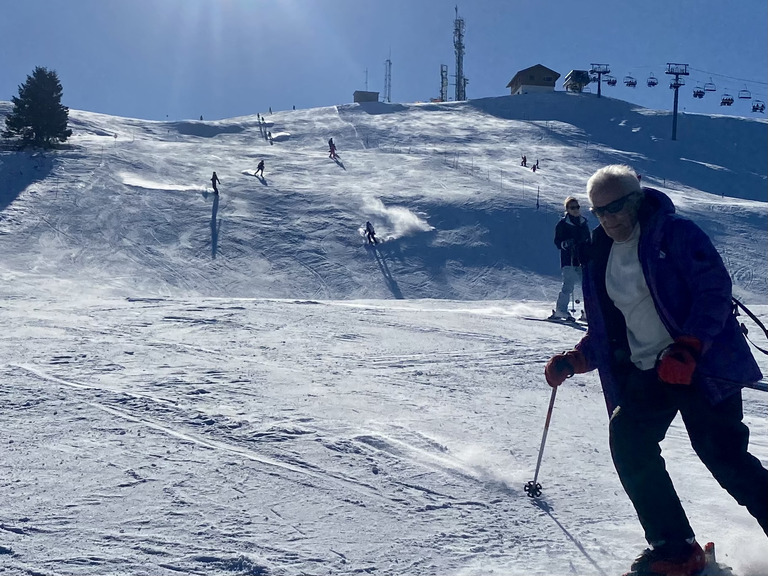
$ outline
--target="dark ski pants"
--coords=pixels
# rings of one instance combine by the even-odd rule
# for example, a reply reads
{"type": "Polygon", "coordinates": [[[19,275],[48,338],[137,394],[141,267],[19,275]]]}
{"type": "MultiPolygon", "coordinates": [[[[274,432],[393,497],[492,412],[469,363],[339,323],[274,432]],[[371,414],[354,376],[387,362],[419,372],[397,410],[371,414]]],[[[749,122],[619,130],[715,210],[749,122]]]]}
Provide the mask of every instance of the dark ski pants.
{"type": "Polygon", "coordinates": [[[768,536],[768,472],[748,450],[749,430],[743,421],[741,391],[712,406],[695,386],[670,385],[659,381],[654,370],[641,371],[631,366],[622,395],[621,405],[610,418],[609,433],[612,458],[624,488],[635,508],[649,543],[673,542],[693,537],[693,532],[666,469],[659,445],[676,415],[680,412],[694,450],[718,482],[724,488],[755,517],[768,536]]]}

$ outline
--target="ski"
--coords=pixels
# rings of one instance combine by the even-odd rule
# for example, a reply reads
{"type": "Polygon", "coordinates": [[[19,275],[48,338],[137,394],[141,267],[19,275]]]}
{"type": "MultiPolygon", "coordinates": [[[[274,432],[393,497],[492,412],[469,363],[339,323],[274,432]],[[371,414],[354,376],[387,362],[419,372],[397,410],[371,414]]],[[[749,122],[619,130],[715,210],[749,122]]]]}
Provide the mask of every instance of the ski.
{"type": "MultiPolygon", "coordinates": [[[[717,562],[715,554],[715,546],[714,542],[708,542],[704,547],[704,553],[706,561],[705,567],[701,571],[697,572],[695,576],[737,576],[731,567],[721,563],[717,562]]],[[[621,576],[672,576],[672,572],[666,575],[657,575],[646,572],[630,571],[625,573],[621,576]]]]}
{"type": "Polygon", "coordinates": [[[708,542],[704,547],[704,551],[707,564],[700,576],[736,576],[731,567],[718,562],[715,555],[715,546],[714,542],[708,542]]]}
{"type": "Polygon", "coordinates": [[[586,322],[584,322],[577,320],[570,321],[563,319],[542,318],[530,317],[523,317],[523,319],[528,320],[534,321],[547,322],[560,325],[568,326],[581,331],[586,331],[588,326],[586,322]]]}

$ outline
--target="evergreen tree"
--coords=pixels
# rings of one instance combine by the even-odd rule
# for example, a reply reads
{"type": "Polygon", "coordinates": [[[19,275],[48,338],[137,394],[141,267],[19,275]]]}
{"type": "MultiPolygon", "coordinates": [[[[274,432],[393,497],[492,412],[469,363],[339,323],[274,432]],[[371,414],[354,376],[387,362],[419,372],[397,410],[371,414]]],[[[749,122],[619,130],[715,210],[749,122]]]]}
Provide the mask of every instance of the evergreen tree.
{"type": "Polygon", "coordinates": [[[43,67],[36,67],[24,84],[19,86],[19,96],[12,97],[13,109],[6,119],[6,128],[1,135],[8,138],[20,138],[22,147],[28,146],[50,148],[58,141],[63,142],[72,134],[72,130],[67,128],[69,108],[61,105],[62,87],[55,71],[49,71],[43,67]]]}

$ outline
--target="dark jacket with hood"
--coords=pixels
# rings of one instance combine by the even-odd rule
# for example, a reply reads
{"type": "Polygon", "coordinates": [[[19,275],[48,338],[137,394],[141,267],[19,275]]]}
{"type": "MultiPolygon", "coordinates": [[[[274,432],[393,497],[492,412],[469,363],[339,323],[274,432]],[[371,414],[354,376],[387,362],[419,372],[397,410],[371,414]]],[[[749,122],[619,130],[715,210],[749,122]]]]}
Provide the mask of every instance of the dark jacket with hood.
{"type": "MultiPolygon", "coordinates": [[[[733,312],[731,297],[732,282],[723,261],[706,234],[693,222],[675,214],[675,208],[668,196],[654,189],[643,188],[645,196],[638,211],[638,220],[641,230],[638,253],[644,276],[659,317],[672,338],[691,336],[698,338],[703,346],[691,384],[707,398],[710,403],[716,404],[748,384],[758,381],[762,376],[733,312]]],[[[589,261],[584,266],[583,290],[586,313],[590,320],[587,333],[575,347],[585,355],[590,369],[598,369],[609,414],[620,404],[625,374],[631,362],[624,318],[608,296],[605,279],[608,259],[613,242],[601,227],[594,229],[589,261]]]]}
{"type": "Polygon", "coordinates": [[[555,245],[560,251],[561,268],[567,266],[581,266],[585,261],[586,254],[590,240],[590,233],[588,224],[586,218],[579,216],[574,218],[567,214],[558,222],[555,228],[555,234],[554,241],[555,245]]]}

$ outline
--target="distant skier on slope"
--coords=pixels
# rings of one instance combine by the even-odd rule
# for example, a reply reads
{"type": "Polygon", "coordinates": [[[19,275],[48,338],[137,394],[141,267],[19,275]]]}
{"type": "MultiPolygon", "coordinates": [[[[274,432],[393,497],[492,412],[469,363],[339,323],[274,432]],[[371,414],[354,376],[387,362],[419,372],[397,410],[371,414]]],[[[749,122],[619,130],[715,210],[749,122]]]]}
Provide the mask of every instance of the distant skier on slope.
{"type": "Polygon", "coordinates": [[[265,164],[264,160],[261,160],[257,166],[256,170],[255,175],[263,177],[264,167],[265,169],[265,164]]]}
{"type": "Polygon", "coordinates": [[[366,221],[365,228],[365,235],[368,243],[374,245],[378,243],[378,239],[375,236],[375,231],[373,226],[370,221],[366,221]]]}
{"type": "Polygon", "coordinates": [[[219,194],[218,187],[217,189],[217,184],[221,183],[215,171],[214,171],[211,178],[211,181],[214,192],[214,194],[219,194]]]}
{"type": "Polygon", "coordinates": [[[336,151],[336,147],[333,141],[333,138],[330,138],[328,142],[329,148],[329,158],[336,159],[337,157],[336,151]]]}

